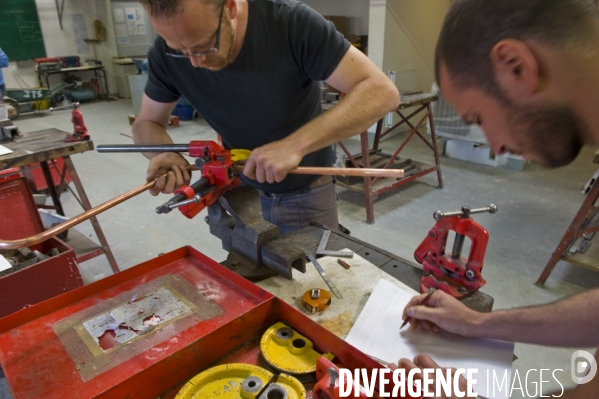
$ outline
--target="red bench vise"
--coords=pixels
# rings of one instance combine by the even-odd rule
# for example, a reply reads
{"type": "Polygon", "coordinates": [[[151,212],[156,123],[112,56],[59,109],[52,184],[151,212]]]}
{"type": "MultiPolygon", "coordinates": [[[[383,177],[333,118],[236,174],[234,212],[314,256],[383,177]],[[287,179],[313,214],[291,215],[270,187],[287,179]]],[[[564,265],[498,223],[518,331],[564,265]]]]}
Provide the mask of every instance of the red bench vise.
{"type": "Polygon", "coordinates": [[[73,108],[71,121],[72,121],[74,127],[74,131],[72,135],[69,135],[65,142],[74,142],[79,141],[90,140],[90,135],[89,135],[83,119],[83,115],[79,109],[79,102],[75,102],[71,104],[73,108]]]}
{"type": "Polygon", "coordinates": [[[482,276],[483,262],[489,236],[488,231],[475,222],[470,216],[479,213],[497,213],[498,207],[492,204],[484,208],[474,209],[464,206],[461,211],[444,213],[440,211],[435,212],[433,216],[437,222],[414,253],[416,259],[423,267],[423,275],[420,285],[421,292],[425,293],[432,289],[439,289],[459,299],[470,296],[484,285],[486,281],[482,276]],[[455,231],[455,238],[451,254],[445,253],[449,231],[455,231]],[[468,258],[461,257],[465,236],[471,240],[470,254],[468,258]]]}

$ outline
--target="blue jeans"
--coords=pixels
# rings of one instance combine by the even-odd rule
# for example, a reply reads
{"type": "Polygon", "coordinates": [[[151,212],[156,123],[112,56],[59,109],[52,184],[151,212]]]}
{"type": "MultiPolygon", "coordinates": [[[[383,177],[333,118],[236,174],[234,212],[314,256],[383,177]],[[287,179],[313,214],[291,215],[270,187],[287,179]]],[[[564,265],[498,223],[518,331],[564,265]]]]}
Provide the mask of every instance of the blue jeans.
{"type": "Polygon", "coordinates": [[[335,183],[331,181],[320,186],[309,188],[309,187],[302,191],[288,194],[278,195],[273,195],[260,191],[260,199],[262,208],[262,212],[264,219],[274,224],[278,227],[281,234],[284,234],[301,229],[308,226],[310,222],[318,222],[326,226],[333,228],[338,228],[337,197],[335,187],[335,183]]]}

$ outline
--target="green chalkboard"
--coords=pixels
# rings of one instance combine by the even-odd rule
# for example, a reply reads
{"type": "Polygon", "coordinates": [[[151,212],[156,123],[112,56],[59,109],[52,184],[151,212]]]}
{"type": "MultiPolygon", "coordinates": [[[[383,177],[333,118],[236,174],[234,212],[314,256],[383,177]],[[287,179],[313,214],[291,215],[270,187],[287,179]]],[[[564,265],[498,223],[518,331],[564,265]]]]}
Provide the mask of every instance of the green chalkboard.
{"type": "Polygon", "coordinates": [[[11,61],[45,57],[46,54],[38,15],[35,0],[0,0],[0,47],[7,55],[11,61]]]}

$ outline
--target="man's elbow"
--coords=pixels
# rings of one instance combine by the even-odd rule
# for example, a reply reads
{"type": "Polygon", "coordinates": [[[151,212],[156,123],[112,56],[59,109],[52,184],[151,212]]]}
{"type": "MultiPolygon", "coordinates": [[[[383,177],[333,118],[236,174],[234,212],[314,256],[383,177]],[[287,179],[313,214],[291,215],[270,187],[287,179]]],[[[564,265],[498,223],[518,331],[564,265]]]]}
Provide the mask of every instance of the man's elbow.
{"type": "Polygon", "coordinates": [[[395,110],[399,107],[400,103],[400,96],[399,91],[393,82],[387,78],[386,78],[382,89],[381,90],[382,96],[385,100],[386,108],[386,112],[384,113],[390,112],[395,110]]]}

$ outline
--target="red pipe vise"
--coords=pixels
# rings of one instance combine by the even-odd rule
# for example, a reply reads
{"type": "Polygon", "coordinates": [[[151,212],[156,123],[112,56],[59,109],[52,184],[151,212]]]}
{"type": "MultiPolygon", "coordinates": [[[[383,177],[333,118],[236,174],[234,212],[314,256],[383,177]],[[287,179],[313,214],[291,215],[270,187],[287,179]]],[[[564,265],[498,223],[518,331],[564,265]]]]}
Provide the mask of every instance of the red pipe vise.
{"type": "Polygon", "coordinates": [[[488,231],[474,221],[469,215],[487,212],[492,214],[497,213],[498,207],[492,204],[484,208],[474,209],[464,206],[461,211],[444,213],[440,211],[435,212],[433,216],[437,222],[414,253],[416,259],[423,267],[423,275],[420,285],[421,292],[425,293],[432,289],[439,289],[459,299],[469,296],[486,284],[486,280],[482,276],[484,257],[489,237],[488,231]],[[452,251],[449,255],[445,251],[450,230],[456,233],[452,251]],[[471,246],[468,258],[461,256],[465,237],[471,239],[471,246]]]}
{"type": "Polygon", "coordinates": [[[71,122],[73,123],[74,129],[73,134],[69,134],[65,142],[74,142],[79,141],[90,140],[90,136],[85,125],[82,113],[79,109],[79,103],[75,101],[72,105],[73,109],[71,122]]]}

